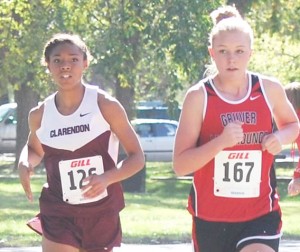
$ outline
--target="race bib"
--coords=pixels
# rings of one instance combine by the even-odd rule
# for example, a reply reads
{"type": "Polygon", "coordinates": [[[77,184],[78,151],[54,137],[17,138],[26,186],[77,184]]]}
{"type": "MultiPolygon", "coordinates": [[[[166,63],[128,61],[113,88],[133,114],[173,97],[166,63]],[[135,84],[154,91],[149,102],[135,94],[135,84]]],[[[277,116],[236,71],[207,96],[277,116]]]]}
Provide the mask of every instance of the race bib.
{"type": "Polygon", "coordinates": [[[248,151],[244,150],[245,151],[222,151],[215,156],[214,175],[214,195],[216,196],[232,198],[254,198],[260,196],[261,168],[262,170],[262,152],[258,150],[252,150],[248,151]]]}
{"type": "Polygon", "coordinates": [[[85,184],[84,184],[83,180],[89,176],[95,174],[99,175],[104,173],[103,161],[101,156],[92,156],[94,157],[89,157],[77,159],[60,161],[59,163],[59,167],[61,179],[63,198],[64,201],[70,204],[81,204],[93,202],[97,201],[107,196],[107,189],[102,193],[96,197],[92,198],[84,198],[83,193],[81,189],[85,184]]]}

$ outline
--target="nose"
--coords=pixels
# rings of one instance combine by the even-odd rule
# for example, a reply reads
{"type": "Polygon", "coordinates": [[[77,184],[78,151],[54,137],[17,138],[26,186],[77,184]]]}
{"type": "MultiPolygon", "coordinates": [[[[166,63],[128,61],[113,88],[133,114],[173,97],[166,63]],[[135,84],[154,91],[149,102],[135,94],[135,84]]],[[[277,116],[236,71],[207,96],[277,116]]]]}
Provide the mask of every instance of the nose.
{"type": "Polygon", "coordinates": [[[235,60],[235,54],[233,53],[229,53],[228,56],[228,61],[230,62],[234,62],[235,60]]]}
{"type": "Polygon", "coordinates": [[[64,71],[72,69],[71,68],[70,63],[66,61],[65,61],[61,63],[61,70],[64,71]]]}

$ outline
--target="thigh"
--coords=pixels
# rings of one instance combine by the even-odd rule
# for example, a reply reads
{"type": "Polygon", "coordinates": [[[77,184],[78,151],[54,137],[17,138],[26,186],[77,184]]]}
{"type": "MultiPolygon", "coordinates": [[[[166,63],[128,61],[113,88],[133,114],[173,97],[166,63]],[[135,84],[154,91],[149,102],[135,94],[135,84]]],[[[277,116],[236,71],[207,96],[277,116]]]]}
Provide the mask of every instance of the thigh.
{"type": "Polygon", "coordinates": [[[121,245],[122,233],[120,219],[119,214],[112,214],[108,215],[102,216],[95,218],[81,218],[77,219],[76,224],[81,227],[82,233],[82,239],[81,243],[82,247],[88,252],[106,252],[111,250],[115,247],[119,247],[121,245]]]}
{"type": "Polygon", "coordinates": [[[66,248],[78,248],[74,251],[87,252],[107,252],[112,250],[113,248],[121,245],[121,241],[122,235],[119,214],[110,214],[112,215],[84,218],[81,217],[75,218],[48,216],[41,215],[43,230],[43,235],[46,239],[45,242],[45,246],[66,246],[66,248]]]}
{"type": "Polygon", "coordinates": [[[253,250],[256,246],[261,247],[261,251],[273,251],[277,252],[279,248],[279,244],[281,236],[281,212],[272,212],[251,221],[245,222],[243,232],[241,232],[237,246],[237,251],[244,251],[242,252],[250,251],[249,246],[253,250]]]}
{"type": "Polygon", "coordinates": [[[248,245],[244,247],[244,248],[239,251],[242,252],[251,252],[255,251],[264,252],[274,252],[276,251],[269,246],[261,243],[254,243],[249,245],[248,245]]]}
{"type": "Polygon", "coordinates": [[[79,252],[79,249],[69,245],[58,243],[52,241],[48,239],[44,236],[42,238],[42,251],[45,252],[54,252],[52,251],[59,252],[79,252]]]}
{"type": "Polygon", "coordinates": [[[41,220],[43,232],[43,237],[47,239],[45,241],[47,245],[51,242],[47,242],[50,241],[54,244],[63,244],[79,249],[81,246],[81,240],[80,242],[81,231],[79,227],[74,223],[74,218],[69,217],[65,217],[51,216],[41,215],[41,220]]]}
{"type": "Polygon", "coordinates": [[[222,252],[235,251],[236,245],[236,240],[234,239],[240,231],[240,225],[238,224],[219,222],[213,222],[207,221],[194,217],[193,220],[193,230],[192,234],[194,249],[197,252],[222,252]]]}

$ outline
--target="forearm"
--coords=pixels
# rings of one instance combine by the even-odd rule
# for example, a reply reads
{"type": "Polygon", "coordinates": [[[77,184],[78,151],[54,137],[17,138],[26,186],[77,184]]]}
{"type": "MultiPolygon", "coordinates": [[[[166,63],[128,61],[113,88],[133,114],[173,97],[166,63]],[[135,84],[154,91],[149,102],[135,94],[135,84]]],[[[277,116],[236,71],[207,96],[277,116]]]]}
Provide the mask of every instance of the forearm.
{"type": "Polygon", "coordinates": [[[289,144],[296,140],[299,135],[299,126],[298,122],[293,122],[295,123],[291,123],[284,126],[274,133],[282,145],[289,144]]]}
{"type": "Polygon", "coordinates": [[[109,185],[126,179],[132,176],[139,171],[144,167],[145,163],[144,155],[141,153],[138,153],[130,155],[129,156],[117,164],[117,167],[106,172],[105,171],[105,176],[104,174],[106,180],[109,185]]]}
{"type": "Polygon", "coordinates": [[[213,159],[224,147],[223,146],[222,141],[220,136],[219,136],[204,144],[198,147],[191,148],[186,150],[181,153],[174,155],[173,162],[174,167],[173,168],[175,172],[178,176],[182,176],[186,175],[191,174],[200,169],[213,159]]]}
{"type": "Polygon", "coordinates": [[[20,155],[19,160],[19,165],[23,164],[28,166],[29,165],[33,168],[40,164],[43,158],[43,156],[36,153],[31,147],[26,144],[23,148],[20,155]]]}

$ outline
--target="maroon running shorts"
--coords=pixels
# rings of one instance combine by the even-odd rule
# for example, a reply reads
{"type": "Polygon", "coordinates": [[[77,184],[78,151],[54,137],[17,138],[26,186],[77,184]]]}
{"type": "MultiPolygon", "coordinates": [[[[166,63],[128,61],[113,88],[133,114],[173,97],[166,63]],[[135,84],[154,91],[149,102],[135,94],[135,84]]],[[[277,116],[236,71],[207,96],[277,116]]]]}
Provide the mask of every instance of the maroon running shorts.
{"type": "Polygon", "coordinates": [[[49,240],[58,243],[70,245],[77,248],[82,248],[89,252],[106,252],[111,250],[115,247],[119,247],[121,244],[122,234],[119,214],[113,215],[109,215],[98,217],[83,217],[68,217],[46,216],[39,213],[35,218],[28,222],[27,225],[37,232],[44,235],[49,240]],[[42,229],[36,228],[40,226],[40,221],[41,223],[42,229]]]}

